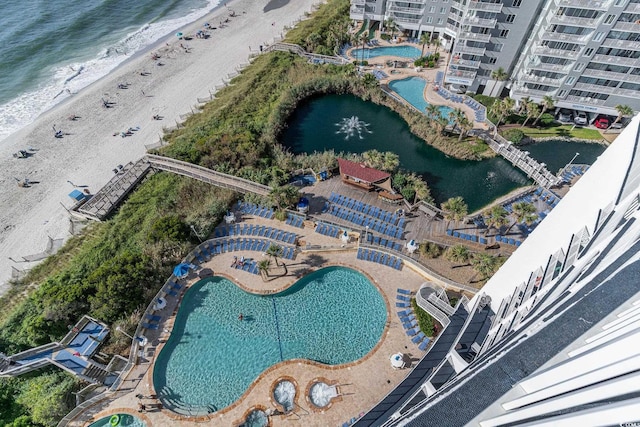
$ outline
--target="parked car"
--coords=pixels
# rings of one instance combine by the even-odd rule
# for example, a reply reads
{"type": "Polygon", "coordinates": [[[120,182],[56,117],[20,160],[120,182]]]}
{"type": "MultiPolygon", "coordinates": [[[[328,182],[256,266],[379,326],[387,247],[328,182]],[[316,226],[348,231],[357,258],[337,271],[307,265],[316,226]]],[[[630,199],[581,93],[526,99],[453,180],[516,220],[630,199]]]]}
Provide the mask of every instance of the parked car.
{"type": "Polygon", "coordinates": [[[583,126],[588,125],[589,121],[589,117],[588,117],[587,113],[581,111],[577,111],[574,120],[574,124],[583,126]]]}
{"type": "Polygon", "coordinates": [[[564,109],[560,109],[558,113],[557,114],[557,118],[560,122],[565,123],[569,123],[573,121],[573,114],[570,110],[564,109]]]}
{"type": "Polygon", "coordinates": [[[594,126],[600,129],[607,129],[611,126],[611,122],[612,123],[608,117],[604,116],[601,115],[596,118],[594,122],[594,126]]]}

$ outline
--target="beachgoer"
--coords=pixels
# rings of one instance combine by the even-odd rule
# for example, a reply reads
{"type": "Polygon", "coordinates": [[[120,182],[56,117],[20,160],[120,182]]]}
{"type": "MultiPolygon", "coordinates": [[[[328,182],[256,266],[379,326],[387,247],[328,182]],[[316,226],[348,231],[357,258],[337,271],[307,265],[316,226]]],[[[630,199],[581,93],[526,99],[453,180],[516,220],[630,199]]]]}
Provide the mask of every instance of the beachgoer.
{"type": "Polygon", "coordinates": [[[81,355],[78,351],[74,351],[73,354],[73,355],[77,357],[81,356],[81,355]]]}
{"type": "Polygon", "coordinates": [[[239,320],[242,321],[243,321],[244,317],[242,313],[240,313],[238,317],[239,320]]]}

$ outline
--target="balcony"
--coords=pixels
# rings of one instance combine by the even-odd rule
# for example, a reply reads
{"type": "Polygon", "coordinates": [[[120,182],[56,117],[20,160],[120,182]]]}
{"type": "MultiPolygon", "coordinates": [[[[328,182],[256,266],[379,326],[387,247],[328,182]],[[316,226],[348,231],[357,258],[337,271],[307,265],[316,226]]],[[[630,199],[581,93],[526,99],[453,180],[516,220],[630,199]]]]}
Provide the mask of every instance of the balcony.
{"type": "Polygon", "coordinates": [[[418,8],[402,7],[394,5],[393,5],[386,9],[390,12],[395,12],[406,13],[416,15],[422,15],[425,9],[425,7],[418,8]]]}
{"type": "Polygon", "coordinates": [[[555,15],[551,15],[549,19],[549,24],[555,24],[573,26],[589,28],[597,28],[602,17],[594,18],[589,18],[577,17],[562,15],[561,16],[555,15]]]}
{"type": "Polygon", "coordinates": [[[636,41],[619,40],[606,38],[601,45],[604,47],[619,48],[623,49],[628,50],[640,51],[640,42],[636,41]]]}
{"type": "Polygon", "coordinates": [[[625,9],[625,11],[623,12],[630,13],[640,13],[640,3],[629,3],[625,9]]]}
{"type": "Polygon", "coordinates": [[[399,1],[393,0],[389,0],[389,3],[390,5],[396,3],[404,3],[419,4],[423,6],[426,4],[427,0],[403,0],[399,1]]]}
{"type": "MultiPolygon", "coordinates": [[[[490,28],[491,29],[495,28],[497,23],[497,19],[490,19],[474,17],[465,17],[463,20],[463,25],[468,25],[474,27],[490,28]]],[[[459,20],[460,18],[456,19],[459,20]]]]}
{"type": "Polygon", "coordinates": [[[465,71],[461,70],[449,69],[446,75],[449,77],[455,77],[464,78],[472,80],[475,79],[477,72],[475,71],[465,71]]]}
{"type": "Polygon", "coordinates": [[[501,12],[503,5],[502,3],[490,3],[475,1],[470,1],[467,8],[469,10],[475,10],[489,12],[493,12],[497,13],[501,12]]]}
{"type": "Polygon", "coordinates": [[[351,3],[353,5],[365,5],[366,1],[367,0],[352,0],[351,3]]]}
{"type": "Polygon", "coordinates": [[[555,49],[544,46],[538,46],[533,49],[533,54],[554,57],[576,59],[579,55],[579,51],[572,51],[561,49],[555,49]]]}
{"type": "Polygon", "coordinates": [[[548,86],[552,86],[559,87],[563,81],[561,79],[557,79],[546,77],[542,77],[529,74],[523,74],[516,79],[520,82],[524,82],[538,84],[548,86]]]}
{"type": "Polygon", "coordinates": [[[638,59],[624,57],[605,55],[595,54],[591,61],[593,62],[611,64],[625,66],[638,66],[638,59]]]}
{"type": "Polygon", "coordinates": [[[533,70],[552,71],[553,72],[564,73],[568,72],[573,65],[573,63],[564,65],[540,62],[536,64],[528,64],[525,68],[533,70]]]}
{"type": "Polygon", "coordinates": [[[406,23],[413,24],[417,24],[421,22],[423,20],[420,18],[413,18],[409,17],[399,16],[395,13],[391,12],[390,15],[395,21],[398,24],[406,23]]]}
{"type": "Polygon", "coordinates": [[[606,103],[606,100],[596,99],[586,97],[582,97],[571,95],[570,95],[566,97],[566,101],[582,104],[595,105],[602,105],[606,103]]]}
{"type": "Polygon", "coordinates": [[[640,32],[640,24],[633,22],[616,22],[613,28],[615,30],[623,31],[628,32],[640,32]]]}
{"type": "Polygon", "coordinates": [[[618,81],[625,82],[640,83],[640,75],[637,75],[625,73],[620,73],[609,71],[598,70],[590,69],[585,69],[583,72],[583,76],[588,77],[604,78],[605,79],[618,81]]]}
{"type": "Polygon", "coordinates": [[[455,53],[464,54],[469,54],[482,56],[486,53],[486,48],[468,47],[470,46],[462,45],[457,45],[453,48],[455,53]]]}
{"type": "Polygon", "coordinates": [[[573,89],[604,94],[619,94],[620,90],[614,87],[610,87],[598,85],[583,83],[577,82],[573,87],[573,89]]]}
{"type": "Polygon", "coordinates": [[[364,15],[365,11],[364,10],[364,6],[351,6],[350,11],[350,17],[351,19],[364,20],[364,15]]]}
{"type": "Polygon", "coordinates": [[[551,91],[531,89],[525,86],[521,87],[515,87],[512,89],[514,94],[522,96],[532,96],[541,98],[547,95],[552,96],[557,91],[553,90],[551,91]]]}
{"type": "Polygon", "coordinates": [[[464,31],[466,32],[460,32],[458,37],[459,41],[465,40],[469,40],[487,43],[488,42],[489,42],[491,38],[491,34],[487,34],[475,33],[468,31],[464,31]]]}
{"type": "Polygon", "coordinates": [[[456,57],[454,56],[451,61],[451,65],[449,66],[456,66],[470,68],[474,68],[476,69],[480,67],[481,61],[477,61],[465,59],[455,59],[456,57]]]}
{"type": "Polygon", "coordinates": [[[582,9],[601,10],[606,11],[611,3],[611,0],[556,0],[556,4],[560,7],[573,8],[582,9]]]}
{"type": "Polygon", "coordinates": [[[542,35],[542,39],[553,41],[561,41],[570,43],[581,44],[586,44],[589,35],[579,35],[564,33],[545,31],[542,35]]]}

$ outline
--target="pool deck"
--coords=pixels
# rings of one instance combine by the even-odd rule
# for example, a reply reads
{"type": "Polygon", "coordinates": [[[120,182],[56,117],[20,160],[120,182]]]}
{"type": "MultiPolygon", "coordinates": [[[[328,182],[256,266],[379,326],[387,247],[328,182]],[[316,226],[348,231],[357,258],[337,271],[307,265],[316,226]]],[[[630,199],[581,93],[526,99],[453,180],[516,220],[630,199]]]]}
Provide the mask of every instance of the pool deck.
{"type": "MultiPolygon", "coordinates": [[[[388,319],[380,341],[368,355],[358,361],[333,367],[305,360],[288,361],[275,365],[261,374],[244,395],[233,405],[209,416],[197,418],[180,417],[166,409],[150,409],[156,401],[152,399],[141,400],[148,405],[144,416],[149,426],[233,425],[242,420],[249,409],[258,406],[276,408],[270,398],[273,382],[282,377],[292,377],[298,385],[296,410],[286,416],[270,416],[272,426],[287,425],[322,426],[340,425],[375,405],[409,373],[409,369],[392,369],[389,359],[391,355],[400,352],[405,353],[415,364],[423,354],[406,334],[396,312],[401,309],[395,307],[396,291],[398,287],[416,291],[423,282],[432,278],[422,276],[406,266],[400,271],[382,265],[356,259],[356,245],[341,246],[339,240],[316,233],[312,228],[297,228],[262,218],[244,218],[242,222],[274,226],[297,233],[301,242],[326,247],[321,251],[299,253],[294,260],[283,260],[287,267],[287,276],[275,278],[266,282],[259,276],[230,267],[234,254],[261,260],[264,254],[247,251],[217,255],[201,266],[230,279],[244,288],[259,293],[268,293],[284,289],[295,283],[299,277],[326,266],[337,265],[353,268],[365,274],[378,288],[385,298],[388,312],[388,319]],[[339,384],[340,398],[331,402],[331,406],[323,411],[313,408],[303,395],[312,381],[319,376],[339,384]]],[[[150,342],[139,364],[130,372],[122,388],[127,393],[104,406],[97,405],[90,411],[96,419],[115,413],[135,413],[141,401],[136,395],[150,396],[154,394],[152,378],[153,362],[170,334],[179,302],[175,300],[159,314],[163,316],[160,329],[145,332],[150,342]]],[[[182,298],[186,290],[200,279],[193,274],[181,283],[186,285],[178,298],[182,298]]]]}

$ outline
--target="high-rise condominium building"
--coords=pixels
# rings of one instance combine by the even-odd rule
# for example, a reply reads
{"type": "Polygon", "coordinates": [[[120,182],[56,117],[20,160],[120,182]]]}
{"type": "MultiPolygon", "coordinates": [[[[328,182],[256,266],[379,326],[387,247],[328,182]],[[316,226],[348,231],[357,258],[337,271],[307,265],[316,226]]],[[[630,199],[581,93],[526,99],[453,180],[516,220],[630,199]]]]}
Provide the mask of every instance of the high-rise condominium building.
{"type": "Polygon", "coordinates": [[[640,422],[640,117],[638,115],[473,299],[460,301],[431,348],[401,384],[357,422],[355,426],[555,426],[632,426],[640,422]]]}
{"type": "Polygon", "coordinates": [[[411,37],[418,37],[426,31],[440,38],[444,48],[452,54],[445,78],[448,83],[466,86],[469,91],[493,95],[500,94],[505,87],[510,89],[510,96],[516,99],[528,97],[538,102],[547,94],[556,100],[556,106],[589,112],[617,115],[616,105],[629,105],[636,111],[640,110],[640,0],[507,0],[497,1],[453,0],[351,0],[351,18],[381,25],[391,18],[399,30],[411,37]],[[505,69],[507,80],[492,79],[492,72],[499,68],[505,69]]]}

